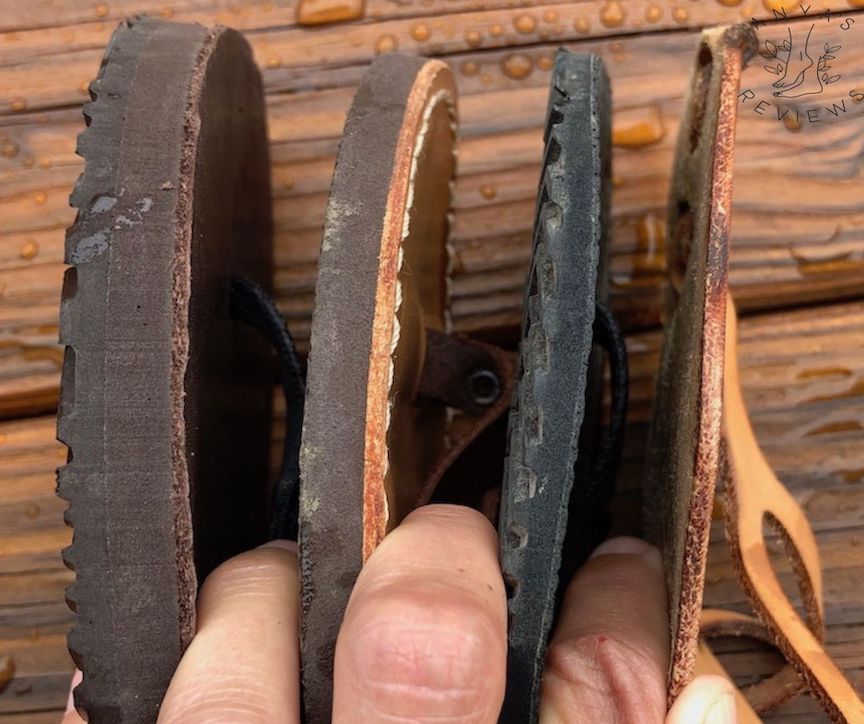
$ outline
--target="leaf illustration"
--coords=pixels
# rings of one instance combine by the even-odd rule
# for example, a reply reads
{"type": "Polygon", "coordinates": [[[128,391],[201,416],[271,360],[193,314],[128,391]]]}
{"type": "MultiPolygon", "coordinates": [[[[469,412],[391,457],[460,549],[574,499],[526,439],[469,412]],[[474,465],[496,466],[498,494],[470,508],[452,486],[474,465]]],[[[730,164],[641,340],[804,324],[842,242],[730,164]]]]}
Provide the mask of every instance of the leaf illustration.
{"type": "Polygon", "coordinates": [[[825,42],[824,47],[824,52],[826,53],[830,52],[830,46],[828,42],[825,42]]]}
{"type": "Polygon", "coordinates": [[[772,66],[766,65],[764,66],[763,66],[765,70],[773,74],[778,75],[780,74],[780,71],[776,68],[772,66]]]}
{"type": "Polygon", "coordinates": [[[838,74],[825,79],[825,84],[830,84],[834,83],[840,79],[840,75],[838,74]]]}
{"type": "Polygon", "coordinates": [[[837,46],[832,46],[828,48],[827,47],[827,52],[832,53],[836,52],[840,50],[842,46],[840,45],[835,45],[837,46]]]}
{"type": "Polygon", "coordinates": [[[826,60],[831,60],[835,59],[835,56],[826,54],[822,57],[826,60]]]}
{"type": "Polygon", "coordinates": [[[791,49],[791,44],[788,38],[784,40],[780,47],[782,50],[786,51],[790,51],[791,49]]]}

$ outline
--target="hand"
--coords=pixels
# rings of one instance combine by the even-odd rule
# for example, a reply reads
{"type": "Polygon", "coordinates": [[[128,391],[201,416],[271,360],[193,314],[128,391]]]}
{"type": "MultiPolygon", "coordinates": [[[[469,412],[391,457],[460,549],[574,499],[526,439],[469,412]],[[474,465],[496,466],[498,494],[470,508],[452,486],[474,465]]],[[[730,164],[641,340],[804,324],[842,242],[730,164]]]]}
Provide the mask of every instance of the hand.
{"type": "MultiPolygon", "coordinates": [[[[464,507],[437,505],[415,511],[381,543],[357,579],[335,647],[334,722],[458,722],[462,724],[496,723],[504,695],[506,663],[506,602],[495,531],[483,516],[464,507]]],[[[548,723],[733,724],[736,720],[732,685],[720,677],[700,677],[690,684],[667,715],[665,689],[669,652],[665,584],[659,552],[634,538],[615,538],[601,545],[571,582],[549,650],[542,691],[541,722],[548,723]]],[[[203,586],[198,601],[198,632],[175,673],[160,711],[160,724],[226,721],[262,724],[299,722],[298,569],[295,544],[274,542],[231,559],[212,573],[203,586]]],[[[73,711],[63,719],[66,724],[82,721],[73,711]]]]}

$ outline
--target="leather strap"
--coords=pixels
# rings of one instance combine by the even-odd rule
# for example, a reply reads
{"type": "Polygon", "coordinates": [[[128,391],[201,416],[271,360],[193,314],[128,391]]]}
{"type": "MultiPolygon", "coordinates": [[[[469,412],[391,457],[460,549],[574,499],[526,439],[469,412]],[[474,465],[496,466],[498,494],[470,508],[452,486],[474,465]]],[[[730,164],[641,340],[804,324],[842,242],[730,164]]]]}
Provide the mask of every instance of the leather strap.
{"type": "Polygon", "coordinates": [[[824,630],[821,572],[817,544],[811,528],[801,507],[777,478],[761,451],[749,420],[741,391],[737,354],[737,320],[733,302],[728,298],[726,312],[724,419],[723,429],[725,453],[726,492],[726,525],[731,554],[740,582],[760,620],[771,632],[778,647],[801,675],[829,717],[836,722],[864,722],[864,705],[853,687],[821,644],[824,630]],[[801,593],[806,615],[805,623],[785,593],[773,568],[763,533],[765,523],[772,527],[782,540],[801,593]]]}
{"type": "MultiPolygon", "coordinates": [[[[805,683],[792,666],[786,665],[773,675],[741,690],[735,690],[739,701],[739,717],[748,715],[747,709],[755,713],[765,713],[788,701],[805,689],[805,683]]],[[[701,635],[703,639],[710,639],[728,637],[746,637],[774,646],[774,639],[770,632],[755,618],[735,611],[720,609],[703,609],[701,635]]],[[[697,656],[697,673],[707,673],[704,669],[708,666],[715,668],[712,672],[731,678],[716,658],[710,654],[716,663],[712,663],[705,654],[706,650],[711,653],[707,643],[702,640],[697,656]]]]}
{"type": "Polygon", "coordinates": [[[450,446],[439,458],[422,489],[417,501],[417,507],[429,503],[440,482],[455,461],[461,457],[474,441],[510,408],[515,381],[516,355],[494,346],[454,335],[434,333],[427,336],[427,353],[420,388],[420,395],[478,415],[475,420],[450,446]],[[478,373],[492,374],[496,378],[499,389],[495,401],[484,409],[477,404],[477,396],[471,394],[472,380],[476,380],[478,373]]]}

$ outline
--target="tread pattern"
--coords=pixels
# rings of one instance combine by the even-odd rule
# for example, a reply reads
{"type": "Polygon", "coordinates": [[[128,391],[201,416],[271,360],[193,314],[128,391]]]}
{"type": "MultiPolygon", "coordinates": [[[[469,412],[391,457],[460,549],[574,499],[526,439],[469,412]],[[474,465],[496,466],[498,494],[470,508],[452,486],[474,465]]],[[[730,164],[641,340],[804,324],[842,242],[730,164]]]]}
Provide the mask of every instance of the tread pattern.
{"type": "Polygon", "coordinates": [[[509,634],[508,687],[501,722],[536,722],[540,680],[545,659],[546,643],[555,611],[555,596],[584,409],[596,298],[606,287],[598,278],[604,267],[606,215],[608,206],[609,89],[602,63],[598,57],[559,52],[553,73],[531,267],[525,301],[519,375],[510,418],[509,450],[506,462],[500,522],[502,565],[508,589],[509,634]]]}
{"type": "Polygon", "coordinates": [[[90,722],[133,723],[154,721],[176,664],[194,634],[197,582],[222,561],[266,540],[272,354],[259,334],[230,315],[230,278],[239,274],[269,288],[272,268],[268,161],[260,79],[247,42],[236,31],[142,18],[122,23],[112,36],[85,110],[86,127],[76,147],[86,164],[70,198],[78,217],[67,233],[65,278],[61,304],[61,342],[66,345],[57,436],[68,448],[68,463],[58,470],[58,493],[70,503],[65,516],[73,531],[73,544],[62,553],[77,577],[66,593],[77,620],[68,640],[72,656],[85,675],[74,697],[90,722]]]}
{"type": "Polygon", "coordinates": [[[86,552],[103,532],[82,523],[87,511],[96,505],[102,482],[98,460],[102,451],[94,446],[82,429],[86,417],[94,414],[104,402],[99,384],[89,384],[104,376],[104,355],[98,345],[88,341],[88,330],[104,326],[105,305],[89,305],[83,297],[96,291],[87,278],[100,276],[100,270],[93,268],[107,263],[102,253],[109,242],[104,233],[105,221],[101,217],[110,207],[117,181],[115,177],[116,159],[119,155],[126,104],[125,92],[134,58],[144,45],[145,35],[136,28],[133,20],[121,24],[114,32],[102,60],[96,77],[89,86],[90,101],[83,106],[86,127],[77,138],[76,152],[85,164],[70,196],[70,205],[77,209],[75,221],[66,234],[65,263],[71,265],[64,273],[60,315],[60,342],[65,345],[57,423],[57,439],[68,447],[67,463],[57,470],[57,493],[69,503],[63,519],[73,530],[73,543],[62,551],[63,563],[76,573],[76,580],[66,588],[66,602],[78,615],[68,637],[69,651],[76,665],[86,675],[76,690],[76,702],[82,705],[99,698],[92,681],[87,675],[90,658],[97,655],[98,623],[95,619],[93,598],[96,581],[91,582],[92,571],[85,564],[86,552]],[[87,388],[87,399],[75,396],[78,388],[87,388]],[[86,317],[82,310],[89,307],[90,315],[86,317]],[[100,319],[93,315],[93,309],[98,309],[100,319]]]}

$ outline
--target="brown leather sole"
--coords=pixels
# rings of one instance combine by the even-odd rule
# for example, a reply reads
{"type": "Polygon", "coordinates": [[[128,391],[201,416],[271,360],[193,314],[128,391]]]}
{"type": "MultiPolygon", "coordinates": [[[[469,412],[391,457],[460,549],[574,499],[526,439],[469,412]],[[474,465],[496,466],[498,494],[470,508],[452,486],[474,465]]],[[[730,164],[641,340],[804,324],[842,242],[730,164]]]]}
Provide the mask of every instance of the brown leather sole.
{"type": "Polygon", "coordinates": [[[69,462],[58,471],[59,493],[70,502],[66,520],[74,527],[73,543],[63,556],[77,576],[67,595],[77,618],[68,645],[85,678],[75,693],[76,705],[94,722],[154,722],[170,677],[194,632],[197,584],[218,562],[264,541],[267,533],[269,428],[273,373],[269,350],[257,332],[234,321],[229,314],[229,283],[233,274],[243,274],[268,288],[272,272],[268,156],[260,78],[247,43],[236,31],[143,19],[124,23],[115,31],[84,111],[89,126],[79,138],[78,150],[87,163],[71,197],[79,215],[67,235],[66,261],[72,265],[65,277],[61,315],[61,341],[66,345],[57,436],[69,446],[69,462]]]}
{"type": "Polygon", "coordinates": [[[748,25],[704,31],[691,78],[689,97],[678,140],[669,201],[668,279],[663,344],[652,428],[646,459],[646,484],[642,495],[646,531],[663,552],[669,594],[671,654],[668,690],[670,704],[692,677],[695,664],[715,485],[719,474],[723,381],[723,366],[728,258],[729,213],[731,209],[731,164],[734,139],[737,90],[741,69],[755,48],[755,37],[748,25]]]}
{"type": "Polygon", "coordinates": [[[454,172],[455,90],[449,69],[443,62],[393,55],[376,60],[360,85],[345,124],[326,215],[312,325],[301,458],[300,538],[302,594],[302,642],[304,702],[308,724],[330,721],[333,655],[336,636],[356,575],[377,544],[414,507],[445,445],[446,411],[443,405],[417,401],[426,350],[426,329],[445,331],[446,317],[450,189],[454,172]]]}

